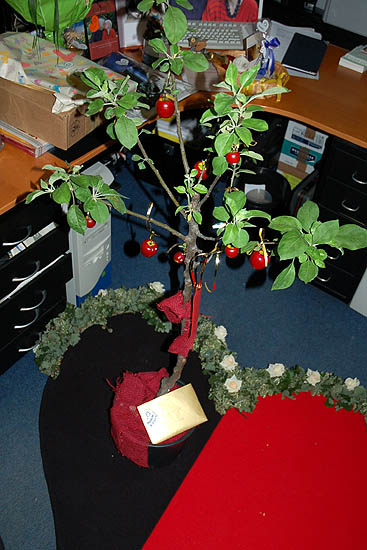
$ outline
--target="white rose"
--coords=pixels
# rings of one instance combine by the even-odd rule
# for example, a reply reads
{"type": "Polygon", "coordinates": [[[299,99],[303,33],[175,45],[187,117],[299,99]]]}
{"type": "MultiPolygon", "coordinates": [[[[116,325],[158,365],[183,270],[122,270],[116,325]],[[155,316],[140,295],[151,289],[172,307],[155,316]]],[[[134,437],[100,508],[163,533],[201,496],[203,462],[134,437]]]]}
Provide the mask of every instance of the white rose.
{"type": "Polygon", "coordinates": [[[217,326],[214,331],[215,335],[218,339],[224,343],[225,343],[225,339],[227,335],[227,331],[225,327],[223,326],[217,326]]]}
{"type": "Polygon", "coordinates": [[[229,393],[235,393],[239,391],[241,387],[242,383],[242,381],[238,379],[234,374],[231,378],[227,378],[227,379],[224,384],[224,385],[229,393]]]}
{"type": "Polygon", "coordinates": [[[285,367],[284,365],[279,363],[274,363],[276,364],[269,364],[268,368],[266,369],[268,372],[271,378],[275,377],[279,377],[282,376],[285,371],[285,367]]]}
{"type": "Polygon", "coordinates": [[[344,383],[348,390],[351,391],[353,390],[360,385],[360,380],[357,378],[352,379],[350,377],[346,379],[344,383]]]}
{"type": "Polygon", "coordinates": [[[232,354],[230,355],[225,355],[220,363],[220,366],[223,367],[224,370],[229,371],[233,371],[238,364],[235,359],[233,355],[232,354]]]}
{"type": "Polygon", "coordinates": [[[148,286],[153,290],[159,294],[163,294],[165,292],[165,288],[163,284],[161,282],[157,281],[155,282],[150,282],[148,286]]]}
{"type": "Polygon", "coordinates": [[[310,385],[314,386],[318,383],[320,382],[321,378],[319,371],[314,371],[310,369],[308,369],[306,375],[306,380],[310,385]]]}

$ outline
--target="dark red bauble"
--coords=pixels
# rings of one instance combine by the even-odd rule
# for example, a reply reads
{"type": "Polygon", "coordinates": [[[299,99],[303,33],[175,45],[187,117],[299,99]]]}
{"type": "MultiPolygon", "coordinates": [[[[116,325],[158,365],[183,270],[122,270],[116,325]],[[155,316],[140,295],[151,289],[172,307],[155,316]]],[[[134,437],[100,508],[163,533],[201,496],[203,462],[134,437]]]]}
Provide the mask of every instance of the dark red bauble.
{"type": "Polygon", "coordinates": [[[239,254],[239,249],[230,245],[226,245],[225,250],[225,255],[229,258],[234,258],[238,256],[239,254]]]}
{"type": "Polygon", "coordinates": [[[145,257],[151,257],[153,256],[157,253],[158,249],[157,243],[151,239],[145,239],[141,244],[141,254],[145,257]]]}
{"type": "Polygon", "coordinates": [[[237,164],[239,163],[240,159],[240,153],[237,151],[232,151],[226,154],[226,159],[228,163],[232,165],[237,164]]]}
{"type": "Polygon", "coordinates": [[[176,263],[181,264],[185,261],[185,254],[181,251],[179,251],[175,253],[173,258],[176,263]]]}
{"type": "Polygon", "coordinates": [[[87,227],[90,228],[94,227],[96,224],[96,222],[89,216],[87,215],[85,216],[87,227]]]}
{"type": "Polygon", "coordinates": [[[265,259],[265,257],[263,253],[263,251],[255,251],[251,254],[250,259],[250,263],[253,268],[257,270],[259,270],[263,269],[269,265],[270,259],[268,255],[265,259]]]}
{"type": "Polygon", "coordinates": [[[157,113],[160,118],[168,118],[172,116],[175,110],[174,103],[172,100],[161,96],[157,101],[156,104],[156,109],[157,113]]]}
{"type": "Polygon", "coordinates": [[[196,178],[199,179],[202,172],[202,174],[201,179],[204,180],[208,178],[208,175],[206,167],[206,163],[203,161],[199,161],[195,163],[194,168],[195,170],[196,168],[197,172],[196,178]]]}

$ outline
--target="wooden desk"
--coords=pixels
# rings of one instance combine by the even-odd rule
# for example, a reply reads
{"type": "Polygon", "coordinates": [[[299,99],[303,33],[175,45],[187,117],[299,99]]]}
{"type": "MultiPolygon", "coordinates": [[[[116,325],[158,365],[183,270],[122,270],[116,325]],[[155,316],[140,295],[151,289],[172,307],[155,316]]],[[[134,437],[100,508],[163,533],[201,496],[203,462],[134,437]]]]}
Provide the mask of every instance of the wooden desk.
{"type": "MultiPolygon", "coordinates": [[[[282,96],[280,102],[265,98],[257,103],[263,106],[265,110],[315,127],[329,134],[334,135],[367,149],[367,73],[361,74],[338,65],[339,59],[346,51],[340,47],[329,45],[320,69],[318,80],[291,76],[287,84],[291,92],[282,96]]],[[[213,96],[213,92],[199,92],[180,102],[183,110],[190,108],[208,108],[208,100],[213,96]]]]}

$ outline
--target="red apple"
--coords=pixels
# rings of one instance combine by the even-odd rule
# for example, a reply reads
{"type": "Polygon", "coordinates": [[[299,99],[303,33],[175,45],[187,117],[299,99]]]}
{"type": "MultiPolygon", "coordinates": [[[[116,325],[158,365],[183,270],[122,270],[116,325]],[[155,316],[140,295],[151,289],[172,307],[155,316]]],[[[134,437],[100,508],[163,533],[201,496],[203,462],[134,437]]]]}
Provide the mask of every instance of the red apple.
{"type": "Polygon", "coordinates": [[[141,254],[145,257],[150,257],[154,256],[157,252],[158,251],[158,247],[156,242],[149,238],[149,239],[144,240],[141,244],[141,254]]]}
{"type": "Polygon", "coordinates": [[[194,168],[195,170],[196,168],[197,172],[196,178],[199,179],[201,174],[202,174],[201,179],[204,180],[208,178],[208,174],[207,172],[206,165],[205,161],[199,161],[195,163],[194,168]]]}
{"type": "Polygon", "coordinates": [[[167,98],[163,96],[162,96],[157,100],[156,105],[156,109],[157,113],[160,118],[168,118],[172,116],[174,112],[175,109],[173,100],[167,98]]]}
{"type": "Polygon", "coordinates": [[[229,258],[233,258],[237,257],[239,253],[239,249],[230,245],[226,245],[225,250],[225,255],[229,258]]]}
{"type": "Polygon", "coordinates": [[[179,251],[175,253],[173,258],[176,263],[181,264],[185,261],[185,254],[181,251],[179,251]]]}
{"type": "Polygon", "coordinates": [[[268,255],[265,258],[263,251],[261,250],[259,251],[253,251],[253,252],[250,257],[250,263],[253,268],[257,270],[259,270],[263,269],[269,265],[270,259],[268,255]]]}
{"type": "Polygon", "coordinates": [[[239,163],[240,159],[240,153],[237,151],[232,151],[226,154],[226,159],[229,164],[234,165],[239,163]]]}

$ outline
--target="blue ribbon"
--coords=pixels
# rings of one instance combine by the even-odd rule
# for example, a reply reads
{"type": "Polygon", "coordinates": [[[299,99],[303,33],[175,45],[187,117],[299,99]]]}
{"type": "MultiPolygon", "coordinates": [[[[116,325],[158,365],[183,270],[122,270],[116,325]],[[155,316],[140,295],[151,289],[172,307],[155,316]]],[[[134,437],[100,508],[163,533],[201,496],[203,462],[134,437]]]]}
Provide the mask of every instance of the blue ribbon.
{"type": "Polygon", "coordinates": [[[273,50],[280,45],[279,39],[275,37],[270,40],[265,39],[263,42],[263,46],[265,49],[265,53],[263,54],[261,67],[257,75],[260,77],[268,76],[269,77],[273,74],[275,65],[274,52],[273,50]]]}

